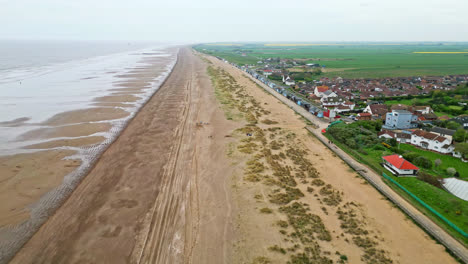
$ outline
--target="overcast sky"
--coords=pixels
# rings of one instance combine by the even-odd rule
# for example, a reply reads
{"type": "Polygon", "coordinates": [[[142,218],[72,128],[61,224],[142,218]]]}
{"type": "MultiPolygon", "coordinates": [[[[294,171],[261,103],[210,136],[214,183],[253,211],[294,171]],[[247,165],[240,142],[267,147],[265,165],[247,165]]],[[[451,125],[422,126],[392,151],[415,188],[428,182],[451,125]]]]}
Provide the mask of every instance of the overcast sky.
{"type": "Polygon", "coordinates": [[[220,0],[33,0],[0,0],[0,39],[43,39],[120,40],[130,41],[147,40],[179,42],[244,41],[468,41],[468,0],[234,0],[230,1],[220,0]]]}

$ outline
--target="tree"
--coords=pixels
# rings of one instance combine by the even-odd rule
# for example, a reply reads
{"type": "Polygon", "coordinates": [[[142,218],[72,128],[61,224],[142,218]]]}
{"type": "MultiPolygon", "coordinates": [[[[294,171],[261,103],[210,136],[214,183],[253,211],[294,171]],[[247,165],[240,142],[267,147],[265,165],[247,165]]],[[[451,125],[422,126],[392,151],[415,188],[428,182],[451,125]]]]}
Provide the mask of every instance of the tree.
{"type": "Polygon", "coordinates": [[[461,154],[463,158],[467,159],[468,157],[468,143],[464,143],[466,142],[462,143],[459,143],[455,145],[455,151],[460,153],[461,154]]]}
{"type": "Polygon", "coordinates": [[[397,140],[395,138],[391,138],[389,141],[389,144],[394,147],[398,146],[397,145],[397,140]]]}
{"type": "Polygon", "coordinates": [[[450,174],[448,175],[453,176],[457,173],[456,169],[455,169],[451,167],[447,168],[447,174],[450,174]]]}
{"type": "Polygon", "coordinates": [[[449,129],[455,130],[459,128],[461,125],[458,123],[454,121],[449,121],[446,126],[449,129]]]}
{"type": "Polygon", "coordinates": [[[436,159],[434,162],[435,166],[438,167],[441,165],[442,161],[440,159],[436,159]]]}
{"type": "Polygon", "coordinates": [[[462,128],[458,128],[460,129],[457,129],[453,136],[453,140],[457,142],[464,142],[467,138],[467,136],[465,130],[462,128]]]}
{"type": "Polygon", "coordinates": [[[424,168],[429,169],[432,167],[432,161],[423,156],[420,156],[416,158],[415,157],[414,162],[415,164],[424,168]]]}
{"type": "Polygon", "coordinates": [[[415,152],[409,152],[404,154],[403,153],[403,157],[407,160],[411,162],[417,158],[420,157],[420,154],[415,152]]]}

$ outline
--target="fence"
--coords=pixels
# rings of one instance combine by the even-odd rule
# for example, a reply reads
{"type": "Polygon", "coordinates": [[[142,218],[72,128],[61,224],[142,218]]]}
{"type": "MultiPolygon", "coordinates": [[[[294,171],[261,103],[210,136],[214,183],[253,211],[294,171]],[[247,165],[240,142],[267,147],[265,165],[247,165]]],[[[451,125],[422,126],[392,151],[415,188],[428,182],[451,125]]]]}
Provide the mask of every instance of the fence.
{"type": "Polygon", "coordinates": [[[420,204],[431,212],[451,227],[455,230],[460,234],[466,238],[468,238],[468,234],[456,225],[443,216],[438,212],[428,205],[418,197],[409,191],[404,187],[396,181],[384,173],[382,173],[383,177],[385,178],[397,186],[414,199],[420,204]]]}

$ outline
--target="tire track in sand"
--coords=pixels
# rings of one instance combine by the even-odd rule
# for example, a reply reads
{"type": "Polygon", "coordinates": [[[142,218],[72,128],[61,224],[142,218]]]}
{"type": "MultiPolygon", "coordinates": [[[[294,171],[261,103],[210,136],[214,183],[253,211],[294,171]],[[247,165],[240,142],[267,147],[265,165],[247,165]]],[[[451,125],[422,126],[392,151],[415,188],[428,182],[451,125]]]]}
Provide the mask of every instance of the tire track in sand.
{"type": "MultiPolygon", "coordinates": [[[[175,133],[177,138],[176,143],[171,150],[170,158],[164,170],[162,187],[164,186],[156,200],[153,207],[149,227],[149,231],[144,241],[138,263],[178,263],[184,254],[184,237],[178,232],[184,225],[185,207],[184,190],[187,186],[190,187],[187,183],[189,180],[187,174],[179,171],[179,164],[184,162],[187,157],[193,157],[191,165],[196,156],[190,149],[190,144],[186,144],[185,140],[190,140],[196,115],[192,110],[193,95],[196,85],[193,85],[192,77],[186,84],[187,95],[185,99],[185,108],[181,117],[182,121],[175,133]]],[[[192,232],[197,232],[198,228],[196,226],[192,232]]],[[[182,163],[180,167],[185,167],[182,163]]],[[[198,190],[195,194],[198,195],[198,190]]]]}

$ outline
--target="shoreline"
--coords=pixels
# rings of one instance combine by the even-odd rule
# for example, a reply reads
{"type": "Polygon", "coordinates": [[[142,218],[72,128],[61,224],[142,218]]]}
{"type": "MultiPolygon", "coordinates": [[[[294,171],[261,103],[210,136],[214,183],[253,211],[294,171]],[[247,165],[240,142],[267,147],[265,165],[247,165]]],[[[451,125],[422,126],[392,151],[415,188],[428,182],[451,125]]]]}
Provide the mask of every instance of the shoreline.
{"type": "MultiPolygon", "coordinates": [[[[194,156],[195,152],[207,153],[205,148],[207,144],[215,144],[208,136],[211,127],[200,127],[196,125],[205,113],[199,111],[200,107],[208,107],[212,110],[217,108],[211,104],[206,104],[200,97],[206,98],[209,91],[199,88],[205,85],[208,78],[198,76],[202,71],[200,59],[195,59],[188,48],[183,48],[180,53],[178,63],[165,83],[129,124],[116,140],[103,154],[89,173],[65,202],[32,237],[15,256],[10,263],[26,263],[75,262],[98,263],[106,262],[119,263],[138,262],[139,259],[149,259],[154,262],[166,263],[170,260],[181,260],[185,238],[190,238],[189,229],[185,229],[185,225],[191,223],[196,227],[198,222],[191,222],[191,215],[197,215],[196,198],[191,191],[197,185],[190,172],[197,166],[203,172],[203,166],[209,164],[203,156],[194,156]],[[193,133],[202,133],[203,145],[193,138],[193,133]],[[191,198],[192,203],[187,203],[186,198],[191,198]],[[174,249],[168,251],[167,247],[174,249]]],[[[200,189],[200,198],[207,192],[200,189]]],[[[206,174],[200,173],[200,181],[206,174]]],[[[205,190],[210,191],[213,186],[205,190]]]]}
{"type": "MultiPolygon", "coordinates": [[[[132,89],[139,100],[133,102],[133,111],[124,110],[127,114],[115,119],[115,111],[111,111],[99,116],[100,120],[95,121],[81,120],[79,115],[69,115],[67,112],[61,113],[45,121],[44,124],[53,125],[60,128],[62,124],[70,124],[78,129],[68,129],[73,136],[69,137],[51,128],[51,133],[57,133],[47,140],[32,144],[23,147],[24,154],[6,155],[0,157],[2,168],[7,170],[9,160],[18,160],[18,156],[31,155],[39,157],[51,153],[68,153],[64,156],[59,156],[58,162],[66,164],[54,174],[62,174],[61,180],[57,186],[57,181],[49,187],[44,186],[39,199],[35,200],[37,196],[29,197],[30,202],[22,203],[28,205],[21,211],[26,211],[22,218],[17,218],[3,223],[0,229],[0,263],[4,263],[13,257],[16,252],[25,244],[58,208],[63,205],[83,179],[88,175],[103,154],[109,147],[123,132],[128,125],[165,83],[173,71],[178,61],[179,47],[170,47],[175,58],[172,63],[166,65],[167,73],[153,79],[151,71],[157,62],[144,61],[148,64],[143,67],[139,66],[132,70],[138,73],[129,73],[122,82],[134,80],[127,85],[118,85],[123,89],[132,89]],[[138,86],[141,81],[148,83],[145,79],[159,81],[156,87],[138,86]],[[81,130],[82,125],[93,124],[98,125],[99,129],[88,132],[81,130]],[[75,167],[72,171],[65,165],[70,162],[75,167]],[[151,93],[146,92],[141,89],[150,89],[151,93]],[[147,97],[138,97],[146,93],[147,97]],[[96,143],[97,138],[103,139],[96,143]],[[74,116],[79,119],[72,120],[74,116]]],[[[36,164],[33,175],[39,178],[34,180],[41,182],[42,175],[47,175],[48,168],[38,169],[36,164]]],[[[14,175],[8,175],[5,180],[1,179],[4,185],[4,181],[16,181],[15,185],[24,183],[24,178],[14,179],[14,175]]],[[[71,111],[80,113],[84,111],[89,117],[94,118],[92,108],[71,111]]],[[[13,164],[23,173],[26,169],[20,165],[13,164]]],[[[96,97],[91,103],[106,103],[106,101],[98,101],[96,97]]],[[[117,88],[107,96],[120,93],[117,88]]],[[[10,184],[1,187],[6,191],[10,184]]],[[[18,171],[12,170],[11,174],[17,175],[18,171]]],[[[44,167],[51,161],[47,160],[44,167]]],[[[34,134],[34,130],[27,132],[34,134]]],[[[5,219],[9,219],[7,215],[4,215],[5,219]]],[[[99,109],[112,109],[100,107],[99,109]]],[[[160,69],[155,70],[160,73],[160,69]]],[[[21,208],[12,208],[16,210],[21,208]]]]}

